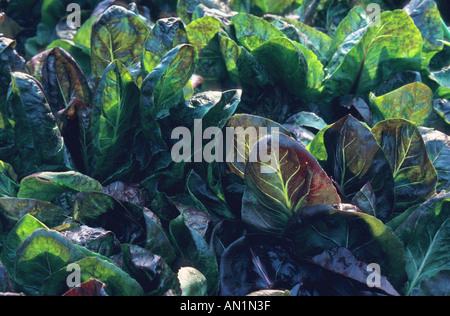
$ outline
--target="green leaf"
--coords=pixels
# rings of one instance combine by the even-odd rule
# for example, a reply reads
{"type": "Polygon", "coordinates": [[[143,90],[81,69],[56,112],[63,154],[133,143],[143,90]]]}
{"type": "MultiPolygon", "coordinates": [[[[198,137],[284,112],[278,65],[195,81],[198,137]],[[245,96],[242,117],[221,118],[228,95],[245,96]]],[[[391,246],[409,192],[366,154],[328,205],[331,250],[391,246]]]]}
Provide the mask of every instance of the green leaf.
{"type": "Polygon", "coordinates": [[[16,197],[19,189],[19,185],[18,182],[17,175],[10,164],[0,160],[0,197],[16,197]]]}
{"type": "Polygon", "coordinates": [[[366,12],[364,8],[360,6],[355,6],[350,10],[345,18],[340,22],[335,31],[332,40],[330,47],[330,56],[334,55],[338,49],[345,41],[348,36],[353,33],[367,26],[368,24],[368,17],[366,12]]]}
{"type": "MultiPolygon", "coordinates": [[[[313,87],[316,86],[316,81],[310,82],[308,63],[305,55],[302,51],[306,52],[306,48],[301,48],[286,37],[278,37],[266,41],[253,50],[252,54],[256,58],[258,62],[262,64],[275,83],[286,86],[289,91],[295,95],[301,95],[309,85],[313,87]]],[[[310,73],[316,74],[315,67],[310,73]]],[[[308,57],[312,57],[314,53],[311,52],[308,57]]]]}
{"type": "Polygon", "coordinates": [[[18,220],[26,214],[30,214],[40,221],[44,223],[50,227],[55,227],[61,225],[67,218],[68,214],[65,214],[61,208],[55,205],[48,202],[33,199],[11,198],[0,198],[0,212],[12,219],[18,220]]]}
{"type": "Polygon", "coordinates": [[[91,54],[92,72],[98,84],[109,64],[116,60],[123,64],[125,67],[129,68],[141,60],[145,40],[149,34],[149,30],[143,21],[134,13],[122,7],[114,5],[107,9],[94,23],[92,27],[91,54]]]}
{"type": "Polygon", "coordinates": [[[182,296],[207,296],[207,280],[200,271],[194,268],[190,267],[182,267],[178,272],[178,277],[182,293],[182,296]]]}
{"type": "MultiPolygon", "coordinates": [[[[272,23],[278,27],[288,38],[305,46],[307,49],[312,51],[322,63],[326,63],[329,59],[329,55],[330,47],[332,40],[329,36],[322,32],[308,25],[295,20],[283,18],[276,18],[272,23]]],[[[271,20],[269,17],[269,21],[271,20]]]]}
{"type": "Polygon", "coordinates": [[[401,119],[391,119],[379,123],[371,130],[386,155],[392,170],[395,184],[396,210],[404,210],[409,207],[423,202],[436,193],[437,174],[428,154],[427,149],[418,128],[411,122],[401,119]]]}
{"type": "Polygon", "coordinates": [[[78,30],[76,34],[73,39],[73,42],[77,45],[79,45],[85,47],[90,52],[91,47],[91,43],[92,29],[93,26],[98,17],[99,16],[93,16],[84,22],[78,30]]]}
{"type": "Polygon", "coordinates": [[[433,282],[436,286],[433,291],[438,295],[448,295],[448,286],[439,282],[440,278],[435,278],[437,275],[450,270],[449,260],[450,218],[450,194],[443,192],[435,196],[417,208],[395,231],[405,244],[408,279],[405,290],[405,295],[413,295],[420,294],[426,287],[426,282],[433,282]]]}
{"type": "Polygon", "coordinates": [[[438,178],[438,182],[436,191],[439,192],[446,189],[450,188],[450,166],[447,161],[450,161],[450,136],[436,130],[428,128],[420,127],[419,129],[425,143],[430,159],[434,166],[437,172],[438,178]]]}
{"type": "Polygon", "coordinates": [[[145,42],[142,59],[142,66],[146,74],[152,72],[161,62],[164,55],[177,46],[183,44],[188,44],[189,41],[185,26],[180,19],[169,18],[167,19],[161,19],[157,21],[149,36],[145,42]]]}
{"type": "Polygon", "coordinates": [[[6,37],[0,36],[0,53],[1,57],[0,64],[0,96],[4,97],[8,90],[9,85],[11,81],[11,73],[17,71],[25,71],[25,59],[19,55],[15,48],[16,48],[16,42],[12,39],[6,37]]]}
{"type": "Polygon", "coordinates": [[[67,265],[83,258],[84,256],[80,250],[73,243],[58,232],[42,229],[35,230],[29,237],[27,237],[17,250],[15,265],[15,280],[23,289],[26,294],[38,294],[41,290],[45,279],[51,276],[59,270],[67,265]]]}
{"type": "Polygon", "coordinates": [[[178,292],[179,284],[176,274],[172,271],[163,258],[154,254],[143,248],[133,245],[122,245],[122,269],[138,282],[142,287],[146,295],[153,296],[163,296],[168,290],[172,290],[176,293],[178,292]]]}
{"type": "Polygon", "coordinates": [[[153,119],[159,119],[168,115],[168,110],[178,104],[172,101],[181,93],[193,74],[198,54],[196,48],[191,45],[184,44],[176,47],[168,52],[163,58],[159,66],[154,69],[143,81],[141,95],[141,127],[150,139],[152,135],[147,122],[153,119]]]}
{"type": "Polygon", "coordinates": [[[20,189],[18,195],[19,198],[27,198],[51,202],[60,195],[65,192],[101,191],[103,188],[99,182],[87,176],[77,172],[70,171],[68,172],[43,172],[31,175],[23,179],[20,184],[20,189]]]}
{"type": "Polygon", "coordinates": [[[235,149],[228,148],[226,162],[231,171],[243,179],[245,175],[245,169],[251,150],[259,139],[276,131],[278,133],[282,133],[291,137],[291,133],[281,125],[271,120],[262,117],[246,114],[236,114],[229,119],[227,123],[227,128],[231,128],[235,131],[233,137],[233,148],[235,149]],[[256,131],[255,135],[251,134],[256,131]]]}
{"type": "MultiPolygon", "coordinates": [[[[391,218],[394,210],[395,201],[394,188],[394,182],[391,168],[388,160],[385,154],[370,130],[359,121],[350,115],[340,120],[317,135],[315,143],[319,146],[325,146],[327,154],[322,158],[326,157],[325,170],[334,180],[340,186],[340,193],[344,199],[350,201],[369,182],[373,189],[376,199],[376,217],[385,222],[391,218]]],[[[319,149],[322,153],[323,148],[319,149]]]]}
{"type": "Polygon", "coordinates": [[[219,278],[218,263],[213,250],[209,245],[204,236],[198,229],[199,227],[203,227],[204,216],[197,215],[198,211],[194,211],[187,209],[185,209],[180,216],[170,222],[170,233],[174,241],[182,255],[182,259],[183,259],[190,263],[188,265],[193,267],[200,271],[207,279],[208,294],[213,295],[217,294],[219,283],[219,278]]]}
{"type": "Polygon", "coordinates": [[[432,72],[430,78],[438,83],[442,86],[447,89],[450,89],[450,66],[448,67],[442,69],[442,70],[434,72],[432,72]]]}
{"type": "Polygon", "coordinates": [[[206,81],[223,79],[226,71],[217,35],[222,27],[224,27],[221,21],[213,17],[207,16],[191,22],[186,28],[186,30],[189,40],[189,42],[197,48],[199,56],[196,66],[196,73],[203,77],[206,81]]]}
{"type": "Polygon", "coordinates": [[[335,205],[341,201],[331,181],[313,156],[300,144],[284,134],[280,134],[278,144],[274,140],[274,136],[267,136],[259,140],[251,150],[249,160],[246,165],[245,176],[246,189],[244,194],[242,206],[242,221],[262,231],[278,234],[282,233],[289,219],[302,207],[323,204],[335,205]],[[266,146],[269,151],[260,150],[266,146]],[[268,157],[271,163],[267,162],[268,157]],[[261,155],[269,155],[264,157],[261,155]]]}
{"type": "Polygon", "coordinates": [[[380,264],[382,272],[397,289],[404,284],[406,277],[403,245],[391,229],[384,225],[381,221],[370,215],[358,212],[339,210],[329,206],[321,205],[302,209],[292,218],[285,232],[285,236],[292,239],[297,255],[303,257],[312,257],[321,253],[325,250],[341,247],[347,248],[361,261],[380,264]]]}
{"type": "Polygon", "coordinates": [[[7,269],[9,273],[14,280],[15,276],[15,272],[14,268],[16,259],[16,254],[17,250],[24,240],[29,236],[36,230],[41,229],[48,229],[45,225],[33,216],[29,214],[25,214],[15,225],[9,232],[4,242],[4,246],[2,251],[0,255],[0,259],[7,269]]]}
{"type": "Polygon", "coordinates": [[[444,34],[441,22],[441,16],[437,5],[434,0],[412,0],[402,9],[409,14],[420,31],[424,40],[423,55],[426,59],[427,65],[435,54],[442,50],[444,45],[440,40],[444,39],[444,34]]]}
{"type": "MultiPolygon", "coordinates": [[[[106,284],[106,292],[112,296],[144,296],[144,291],[137,281],[131,277],[125,272],[114,264],[97,257],[88,257],[72,263],[79,266],[81,283],[86,282],[92,279],[96,279],[106,284]]],[[[45,280],[43,291],[45,295],[61,295],[68,291],[67,280],[73,272],[70,268],[65,266],[58,271],[52,276],[45,280]]]]}
{"type": "Polygon", "coordinates": [[[224,197],[220,197],[212,191],[212,190],[204,180],[193,170],[187,175],[186,188],[190,195],[192,199],[196,202],[196,206],[207,214],[217,216],[220,218],[234,219],[234,216],[229,207],[224,199],[224,197]]]}
{"type": "Polygon", "coordinates": [[[375,117],[379,116],[377,122],[387,119],[400,118],[406,119],[419,125],[423,125],[432,111],[433,97],[433,93],[429,87],[420,82],[416,82],[404,86],[383,96],[376,97],[372,94],[370,101],[371,108],[376,112],[375,117]]]}
{"type": "Polygon", "coordinates": [[[21,178],[39,170],[50,170],[55,169],[66,170],[71,168],[71,162],[65,146],[62,137],[43,91],[40,83],[32,77],[26,74],[17,72],[12,74],[12,81],[10,89],[8,93],[6,111],[1,113],[6,122],[6,130],[13,135],[11,152],[7,152],[8,157],[4,157],[0,154],[0,159],[7,160],[14,168],[18,173],[18,177],[21,178]]]}
{"type": "Polygon", "coordinates": [[[124,65],[120,61],[115,61],[107,67],[98,87],[94,100],[93,106],[91,135],[93,139],[94,173],[99,179],[104,179],[111,175],[118,168],[128,163],[128,158],[135,134],[137,114],[139,104],[136,96],[139,92],[138,88],[134,82],[132,76],[124,65]]]}
{"type": "Polygon", "coordinates": [[[329,75],[325,81],[324,94],[326,98],[349,94],[364,93],[375,87],[384,80],[399,72],[406,70],[420,70],[420,59],[423,43],[422,36],[412,20],[404,11],[397,10],[382,13],[380,18],[381,22],[380,26],[372,25],[367,26],[365,30],[360,30],[365,33],[350,50],[348,50],[339,66],[329,75]]]}
{"type": "Polygon", "coordinates": [[[143,208],[138,206],[133,203],[118,200],[104,193],[98,192],[82,192],[77,195],[74,207],[74,211],[73,215],[74,219],[85,225],[92,227],[101,227],[114,233],[121,243],[132,243],[145,245],[147,232],[143,208]]]}
{"type": "Polygon", "coordinates": [[[236,37],[239,44],[248,50],[251,51],[257,48],[266,42],[277,37],[285,37],[285,35],[273,25],[266,21],[253,15],[240,13],[241,14],[236,15],[231,18],[231,24],[234,28],[236,33],[236,37]]]}

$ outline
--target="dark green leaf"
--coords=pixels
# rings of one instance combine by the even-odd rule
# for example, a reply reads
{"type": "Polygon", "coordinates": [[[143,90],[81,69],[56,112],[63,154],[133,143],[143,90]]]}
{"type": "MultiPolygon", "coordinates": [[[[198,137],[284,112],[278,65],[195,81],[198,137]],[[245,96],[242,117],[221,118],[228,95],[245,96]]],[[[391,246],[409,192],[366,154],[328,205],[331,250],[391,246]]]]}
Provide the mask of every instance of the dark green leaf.
{"type": "Polygon", "coordinates": [[[438,8],[434,0],[411,0],[404,8],[405,12],[409,14],[420,31],[424,40],[423,55],[428,63],[435,54],[442,50],[444,45],[441,41],[444,37],[444,34],[441,22],[441,16],[438,8]]]}
{"type": "Polygon", "coordinates": [[[213,250],[208,244],[204,236],[198,232],[199,225],[203,228],[204,216],[191,216],[199,213],[195,212],[187,211],[189,212],[184,212],[178,217],[170,222],[170,233],[183,257],[182,260],[189,263],[185,265],[191,266],[197,269],[207,278],[208,290],[209,295],[214,295],[217,293],[219,284],[219,273],[217,260],[213,250]]]}
{"type": "Polygon", "coordinates": [[[413,123],[402,119],[391,119],[379,123],[371,130],[386,155],[392,170],[395,184],[396,210],[399,211],[407,209],[409,207],[423,202],[436,193],[437,174],[432,162],[428,154],[426,146],[418,129],[413,123]]]}
{"type": "Polygon", "coordinates": [[[177,276],[160,256],[155,255],[143,248],[133,245],[123,245],[122,248],[122,268],[141,285],[146,295],[163,296],[168,290],[172,290],[176,291],[179,286],[177,276]]]}
{"type": "MultiPolygon", "coordinates": [[[[288,90],[295,95],[301,95],[308,86],[310,81],[308,77],[309,72],[308,63],[305,55],[297,45],[286,37],[278,37],[266,41],[253,50],[252,54],[254,55],[258,62],[262,64],[274,81],[287,87],[288,90]]],[[[314,73],[315,70],[311,69],[310,73],[314,73]]],[[[315,85],[315,81],[313,81],[312,86],[313,88],[315,85]]]]}
{"type": "MultiPolygon", "coordinates": [[[[347,116],[321,132],[316,137],[319,145],[322,141],[327,153],[323,158],[323,147],[318,146],[321,154],[319,159],[326,158],[325,169],[327,173],[331,176],[340,188],[340,194],[349,201],[369,182],[373,189],[376,199],[376,217],[384,221],[388,221],[393,214],[395,202],[394,187],[394,182],[390,165],[388,160],[382,149],[369,129],[352,116],[347,116]]],[[[313,153],[316,156],[315,150],[313,153]]]]}
{"type": "Polygon", "coordinates": [[[425,143],[428,153],[433,164],[437,172],[438,176],[438,182],[436,191],[439,192],[443,190],[448,190],[450,187],[450,167],[448,163],[450,160],[450,137],[448,135],[433,129],[420,127],[419,129],[425,143]]]}
{"type": "Polygon", "coordinates": [[[382,273],[387,277],[396,288],[404,283],[406,276],[403,246],[391,229],[384,225],[381,221],[370,215],[358,212],[338,210],[332,207],[322,205],[304,208],[296,213],[285,232],[285,236],[293,240],[297,255],[310,257],[336,247],[343,247],[349,250],[357,257],[367,263],[376,263],[380,265],[382,273]]]}
{"type": "Polygon", "coordinates": [[[449,263],[450,217],[450,194],[443,192],[435,196],[417,208],[395,231],[406,245],[406,256],[408,279],[405,290],[405,295],[419,294],[427,288],[427,282],[439,286],[434,289],[435,293],[441,295],[448,295],[448,285],[439,281],[441,278],[432,278],[450,269],[449,263]]]}
{"type": "Polygon", "coordinates": [[[71,165],[67,151],[57,125],[46,98],[42,90],[41,84],[34,78],[26,74],[17,72],[12,74],[12,82],[8,94],[6,111],[2,113],[3,118],[7,120],[6,129],[13,135],[13,151],[9,153],[8,157],[0,157],[0,159],[7,159],[13,166],[18,173],[19,179],[39,170],[70,169],[71,165]]]}

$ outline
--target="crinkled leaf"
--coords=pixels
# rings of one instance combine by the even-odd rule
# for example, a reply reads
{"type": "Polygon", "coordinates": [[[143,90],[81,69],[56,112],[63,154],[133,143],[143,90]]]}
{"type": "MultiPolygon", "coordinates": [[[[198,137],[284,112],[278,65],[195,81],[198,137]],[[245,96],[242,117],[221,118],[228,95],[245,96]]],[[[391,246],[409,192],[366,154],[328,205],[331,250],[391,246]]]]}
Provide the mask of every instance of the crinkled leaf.
{"type": "Polygon", "coordinates": [[[85,248],[88,250],[103,256],[109,257],[117,254],[121,252],[120,244],[113,232],[106,230],[102,228],[92,228],[85,225],[71,227],[63,232],[64,236],[70,239],[75,244],[85,248]]]}
{"type": "Polygon", "coordinates": [[[426,147],[418,128],[411,122],[401,119],[391,119],[379,123],[371,130],[386,155],[392,170],[395,185],[396,211],[406,210],[409,207],[423,202],[436,193],[437,174],[429,155],[426,147]]]}
{"type": "MultiPolygon", "coordinates": [[[[367,264],[359,260],[347,249],[342,247],[338,247],[330,250],[327,250],[320,254],[311,258],[311,262],[312,262],[324,268],[333,272],[344,276],[359,283],[366,285],[370,277],[369,269],[367,264]]],[[[395,296],[401,296],[394,288],[387,279],[387,278],[381,275],[380,278],[380,285],[375,288],[388,295],[395,296]]]]}
{"type": "Polygon", "coordinates": [[[145,221],[143,209],[132,203],[118,200],[104,193],[98,192],[83,192],[78,194],[76,200],[74,208],[74,219],[85,225],[92,227],[101,227],[107,230],[114,232],[121,243],[145,243],[146,235],[145,221]]]}
{"type": "Polygon", "coordinates": [[[302,207],[322,204],[335,205],[341,201],[330,179],[313,156],[299,143],[285,135],[280,134],[278,144],[274,140],[274,136],[267,136],[259,140],[252,149],[250,153],[250,158],[246,165],[245,174],[246,187],[242,207],[242,221],[262,231],[281,234],[290,218],[302,207]],[[262,162],[268,158],[271,162],[262,162]],[[269,155],[263,158],[261,155],[269,155]]]}
{"type": "Polygon", "coordinates": [[[226,76],[226,72],[224,60],[222,57],[221,49],[218,35],[221,28],[224,27],[221,21],[213,17],[207,16],[194,21],[187,26],[186,29],[190,43],[196,47],[199,53],[199,57],[196,66],[196,73],[204,78],[206,84],[210,81],[223,80],[226,76]]]}
{"type": "Polygon", "coordinates": [[[61,208],[51,203],[39,200],[33,199],[11,198],[0,198],[0,212],[12,219],[18,220],[26,214],[30,214],[43,223],[50,227],[55,227],[61,225],[66,218],[70,214],[65,214],[61,208]]]}
{"type": "Polygon", "coordinates": [[[17,43],[12,39],[1,36],[0,39],[0,83],[0,96],[4,97],[8,90],[9,85],[11,81],[11,73],[17,71],[25,71],[25,62],[24,58],[19,55],[15,49],[17,43]]]}
{"type": "Polygon", "coordinates": [[[71,55],[60,47],[56,47],[43,53],[43,57],[37,56],[33,58],[43,58],[43,65],[38,74],[42,79],[43,90],[46,95],[53,114],[59,121],[59,111],[67,108],[73,98],[77,98],[85,104],[90,104],[91,93],[85,75],[71,55]]]}

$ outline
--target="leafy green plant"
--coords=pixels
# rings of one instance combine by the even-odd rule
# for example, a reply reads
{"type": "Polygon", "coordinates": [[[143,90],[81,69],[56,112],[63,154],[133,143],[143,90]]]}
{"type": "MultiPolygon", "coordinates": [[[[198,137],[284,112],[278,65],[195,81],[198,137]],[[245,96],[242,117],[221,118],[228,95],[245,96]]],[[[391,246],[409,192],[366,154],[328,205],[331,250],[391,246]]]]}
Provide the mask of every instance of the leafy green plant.
{"type": "Polygon", "coordinates": [[[0,30],[0,90],[0,292],[15,292],[27,295],[107,296],[176,295],[449,295],[450,142],[449,23],[440,1],[338,1],[204,0],[150,1],[119,2],[81,1],[80,28],[68,27],[67,1],[37,1],[19,0],[7,2],[0,30]],[[380,267],[379,285],[372,287],[368,284],[372,264],[380,267]],[[366,6],[375,2],[382,8],[378,21],[366,6]],[[74,269],[81,284],[76,288],[70,287],[74,269]],[[41,14],[29,11],[32,2],[41,14]],[[183,136],[173,132],[181,127],[183,136]]]}

